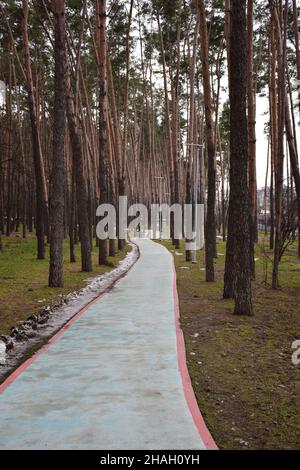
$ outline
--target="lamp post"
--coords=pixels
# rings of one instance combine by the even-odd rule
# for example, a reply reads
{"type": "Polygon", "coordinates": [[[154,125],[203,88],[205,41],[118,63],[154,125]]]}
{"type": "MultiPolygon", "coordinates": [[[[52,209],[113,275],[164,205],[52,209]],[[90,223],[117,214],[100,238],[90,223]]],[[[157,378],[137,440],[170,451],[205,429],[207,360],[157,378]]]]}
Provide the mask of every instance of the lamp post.
{"type": "Polygon", "coordinates": [[[6,96],[6,86],[4,81],[0,80],[0,109],[3,105],[4,107],[6,96]]]}
{"type": "MultiPolygon", "coordinates": [[[[162,199],[162,181],[166,178],[162,176],[156,176],[153,178],[159,181],[159,205],[161,209],[162,199]]],[[[160,238],[160,242],[162,239],[162,213],[160,209],[159,212],[159,226],[160,238]]]]}
{"type": "Polygon", "coordinates": [[[196,252],[197,254],[196,247],[197,230],[198,218],[197,208],[198,200],[199,176],[199,163],[201,155],[201,149],[205,146],[202,144],[190,143],[192,144],[187,144],[186,143],[187,147],[197,148],[196,164],[195,169],[196,174],[195,175],[194,196],[194,208],[195,206],[194,214],[194,218],[193,223],[194,221],[195,239],[195,250],[192,251],[192,263],[197,263],[196,252]]]}

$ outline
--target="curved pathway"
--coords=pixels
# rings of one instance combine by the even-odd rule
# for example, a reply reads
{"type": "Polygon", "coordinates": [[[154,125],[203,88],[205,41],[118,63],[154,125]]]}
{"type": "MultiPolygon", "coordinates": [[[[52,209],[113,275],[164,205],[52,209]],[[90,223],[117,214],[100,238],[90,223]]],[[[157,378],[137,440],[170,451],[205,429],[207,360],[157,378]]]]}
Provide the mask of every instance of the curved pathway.
{"type": "Polygon", "coordinates": [[[198,410],[187,373],[182,335],[177,322],[176,329],[174,318],[178,312],[176,286],[172,257],[166,249],[152,241],[137,240],[142,256],[127,275],[109,292],[94,303],[69,327],[58,334],[59,339],[29,364],[8,386],[0,386],[0,414],[1,418],[0,435],[0,449],[202,449],[215,446],[198,410]]]}

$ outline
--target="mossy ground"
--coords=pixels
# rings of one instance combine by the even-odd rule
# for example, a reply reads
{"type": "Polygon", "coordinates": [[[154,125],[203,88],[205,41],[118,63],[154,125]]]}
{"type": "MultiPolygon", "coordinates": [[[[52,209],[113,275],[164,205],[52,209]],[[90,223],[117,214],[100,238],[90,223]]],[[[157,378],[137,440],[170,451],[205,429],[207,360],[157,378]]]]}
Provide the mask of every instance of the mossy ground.
{"type": "MultiPolygon", "coordinates": [[[[225,243],[218,241],[218,258],[215,265],[216,271],[216,283],[205,283],[204,258],[204,251],[198,252],[198,265],[185,262],[183,246],[177,252],[182,256],[174,255],[177,274],[177,281],[180,304],[181,322],[185,337],[189,370],[199,406],[207,424],[218,446],[222,449],[300,449],[300,367],[292,364],[292,342],[300,337],[300,265],[295,246],[290,247],[282,261],[280,269],[280,277],[281,289],[273,291],[268,283],[272,273],[271,262],[265,260],[271,257],[266,241],[261,239],[256,252],[256,280],[253,285],[255,317],[233,316],[233,302],[222,300],[225,243]]],[[[170,242],[162,242],[170,250],[174,250],[170,242]]]]}
{"type": "Polygon", "coordinates": [[[36,260],[36,240],[33,236],[23,239],[17,236],[10,237],[3,237],[3,252],[0,252],[0,334],[9,334],[11,327],[24,320],[41,308],[41,307],[57,300],[62,296],[86,286],[88,279],[111,270],[123,259],[131,248],[127,244],[122,252],[117,252],[115,258],[109,258],[109,266],[97,266],[98,248],[93,248],[93,273],[81,273],[80,246],[76,245],[76,263],[69,263],[69,245],[68,240],[64,240],[64,288],[48,288],[49,260],[49,247],[47,247],[45,260],[36,260]]]}

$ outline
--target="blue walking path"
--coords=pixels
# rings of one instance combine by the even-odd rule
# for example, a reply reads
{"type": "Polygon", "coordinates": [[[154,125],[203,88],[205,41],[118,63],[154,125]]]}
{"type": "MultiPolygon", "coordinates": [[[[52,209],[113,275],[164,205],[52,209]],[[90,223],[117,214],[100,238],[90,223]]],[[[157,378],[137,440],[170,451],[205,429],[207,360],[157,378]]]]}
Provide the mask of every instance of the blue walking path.
{"type": "Polygon", "coordinates": [[[174,273],[172,256],[165,248],[149,240],[136,240],[141,254],[140,258],[127,275],[109,292],[88,308],[64,334],[23,371],[0,395],[0,449],[156,449],[203,449],[210,446],[212,440],[200,436],[199,430],[203,424],[195,422],[186,399],[193,392],[184,390],[184,382],[178,366],[178,344],[174,316],[176,300],[174,293],[174,273]]]}

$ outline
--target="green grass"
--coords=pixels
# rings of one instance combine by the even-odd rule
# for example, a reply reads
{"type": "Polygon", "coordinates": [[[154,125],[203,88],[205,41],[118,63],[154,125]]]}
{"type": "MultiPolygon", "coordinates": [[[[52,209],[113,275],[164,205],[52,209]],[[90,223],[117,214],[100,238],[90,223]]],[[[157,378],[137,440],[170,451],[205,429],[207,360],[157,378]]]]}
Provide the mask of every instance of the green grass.
{"type": "MultiPolygon", "coordinates": [[[[293,365],[291,361],[292,350],[291,345],[295,339],[300,339],[300,265],[295,244],[286,252],[280,267],[280,289],[274,292],[270,286],[272,271],[271,260],[268,264],[267,278],[263,253],[271,258],[272,254],[268,249],[267,241],[260,236],[260,242],[256,250],[256,280],[253,284],[254,317],[241,317],[233,315],[233,301],[222,299],[225,256],[219,256],[215,263],[216,283],[205,283],[204,258],[204,251],[198,252],[198,266],[185,261],[183,243],[179,251],[183,256],[175,256],[181,316],[181,323],[185,337],[189,370],[197,399],[205,420],[219,447],[225,449],[300,449],[300,418],[299,407],[300,385],[300,368],[293,365]]],[[[218,242],[218,254],[225,254],[226,247],[224,242],[218,242]]],[[[163,242],[169,250],[174,250],[169,242],[163,242]]]]}
{"type": "Polygon", "coordinates": [[[58,300],[63,296],[86,285],[88,279],[113,269],[126,255],[130,248],[127,244],[123,252],[118,252],[114,258],[109,258],[109,266],[97,266],[98,254],[97,248],[93,248],[93,273],[81,273],[80,246],[76,245],[76,263],[69,263],[69,243],[65,239],[64,246],[64,288],[48,288],[49,260],[49,248],[47,247],[46,260],[36,260],[36,240],[33,236],[25,239],[15,236],[10,237],[3,237],[4,250],[0,254],[0,334],[8,334],[13,326],[22,321],[45,305],[58,300]]]}

